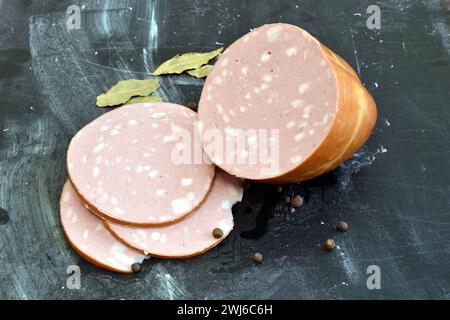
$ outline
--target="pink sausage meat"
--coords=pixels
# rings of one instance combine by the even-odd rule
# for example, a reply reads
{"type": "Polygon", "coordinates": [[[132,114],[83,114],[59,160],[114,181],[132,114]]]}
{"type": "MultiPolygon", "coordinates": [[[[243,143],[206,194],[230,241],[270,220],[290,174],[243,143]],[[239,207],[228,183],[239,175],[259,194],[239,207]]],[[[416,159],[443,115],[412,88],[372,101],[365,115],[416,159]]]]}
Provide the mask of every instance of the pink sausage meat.
{"type": "Polygon", "coordinates": [[[205,146],[206,151],[215,164],[234,175],[250,179],[262,180],[279,176],[292,170],[311,155],[327,134],[336,111],[337,92],[336,81],[328,60],[324,56],[318,42],[304,30],[288,24],[263,25],[238,40],[227,49],[219,59],[206,81],[199,105],[199,124],[204,132],[209,129],[218,129],[224,136],[224,140],[236,140],[240,130],[244,134],[241,147],[223,152],[218,152],[205,146]],[[261,157],[261,144],[267,149],[267,157],[261,157]],[[251,161],[251,154],[256,155],[256,163],[251,161]],[[262,136],[259,130],[266,131],[267,136],[262,136]],[[277,148],[278,155],[269,153],[277,148]]]}
{"type": "Polygon", "coordinates": [[[231,231],[233,227],[233,218],[231,209],[234,204],[242,199],[243,191],[241,180],[229,175],[222,171],[218,170],[217,175],[210,192],[207,198],[200,208],[189,217],[176,224],[165,227],[157,228],[137,228],[127,227],[107,222],[107,228],[118,238],[125,242],[126,244],[153,256],[164,258],[185,258],[194,256],[205,252],[216,245],[226,237],[231,231]],[[213,229],[220,228],[223,232],[223,237],[218,239],[213,236],[213,229]]]}
{"type": "Polygon", "coordinates": [[[69,147],[67,161],[70,179],[79,195],[92,211],[103,218],[127,225],[144,226],[168,225],[188,215],[201,204],[211,187],[214,176],[214,166],[201,161],[194,162],[194,123],[196,119],[196,113],[189,109],[180,105],[165,103],[146,103],[125,106],[105,114],[83,128],[73,139],[69,147]],[[185,151],[192,156],[185,162],[180,155],[185,151]],[[188,139],[182,139],[186,134],[188,139]]]}
{"type": "Polygon", "coordinates": [[[60,216],[64,232],[71,246],[83,257],[87,260],[96,265],[109,270],[126,273],[132,273],[131,266],[135,263],[140,263],[147,257],[141,253],[125,246],[113,237],[105,228],[101,219],[92,214],[82,203],[69,181],[67,181],[62,192],[60,204],[60,216]]]}

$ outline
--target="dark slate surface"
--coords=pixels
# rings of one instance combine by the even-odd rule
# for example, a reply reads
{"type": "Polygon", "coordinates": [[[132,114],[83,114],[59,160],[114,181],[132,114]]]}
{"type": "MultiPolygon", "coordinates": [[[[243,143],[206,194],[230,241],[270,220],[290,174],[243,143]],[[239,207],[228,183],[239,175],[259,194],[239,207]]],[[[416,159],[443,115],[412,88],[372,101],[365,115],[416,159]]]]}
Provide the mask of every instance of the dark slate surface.
{"type": "MultiPolygon", "coordinates": [[[[72,1],[0,0],[0,287],[0,298],[34,299],[39,298],[160,298],[164,299],[265,298],[448,298],[450,293],[450,122],[449,11],[446,1],[377,1],[382,13],[381,30],[368,30],[366,8],[374,2],[354,0],[326,1],[264,0],[76,1],[82,9],[82,30],[69,31],[66,27],[66,8],[72,1]],[[213,49],[221,42],[226,46],[252,28],[268,22],[287,22],[302,26],[343,57],[355,68],[378,103],[379,117],[376,128],[368,143],[352,158],[334,172],[309,182],[288,186],[278,195],[274,186],[254,185],[246,191],[243,203],[235,207],[236,229],[222,245],[203,256],[185,261],[150,261],[145,264],[141,273],[135,276],[117,275],[97,268],[85,262],[69,248],[62,235],[58,217],[58,204],[61,188],[66,178],[65,157],[69,139],[81,127],[105,111],[94,107],[95,96],[120,79],[142,78],[159,63],[179,52],[213,49]],[[367,290],[365,269],[373,263],[381,267],[381,290],[367,290]],[[79,291],[66,288],[67,266],[80,265],[83,285],[79,291]],[[291,214],[284,199],[295,192],[306,196],[306,204],[291,214]],[[339,246],[332,254],[322,251],[321,242],[333,237],[339,246]],[[332,225],[341,218],[349,221],[350,231],[340,235],[332,225]],[[264,262],[256,267],[248,257],[255,250],[264,253],[264,262]]],[[[167,100],[183,104],[198,100],[203,82],[186,76],[164,77],[159,94],[167,100]]]]}

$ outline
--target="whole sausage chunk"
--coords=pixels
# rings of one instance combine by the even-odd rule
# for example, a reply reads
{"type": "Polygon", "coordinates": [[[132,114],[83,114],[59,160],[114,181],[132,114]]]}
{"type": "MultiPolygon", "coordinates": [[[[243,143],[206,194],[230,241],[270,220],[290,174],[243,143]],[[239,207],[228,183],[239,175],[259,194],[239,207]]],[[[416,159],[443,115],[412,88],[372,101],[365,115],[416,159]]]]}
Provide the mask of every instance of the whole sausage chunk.
{"type": "Polygon", "coordinates": [[[236,41],[220,57],[207,79],[200,99],[198,129],[202,134],[202,141],[204,149],[214,163],[231,174],[244,178],[274,183],[295,182],[312,178],[331,170],[351,156],[368,138],[376,120],[376,107],[373,99],[361,83],[357,75],[348,64],[301,28],[287,24],[269,24],[256,29],[236,41]],[[219,135],[222,139],[221,144],[216,141],[219,135]],[[218,144],[227,148],[217,148],[218,144]]]}

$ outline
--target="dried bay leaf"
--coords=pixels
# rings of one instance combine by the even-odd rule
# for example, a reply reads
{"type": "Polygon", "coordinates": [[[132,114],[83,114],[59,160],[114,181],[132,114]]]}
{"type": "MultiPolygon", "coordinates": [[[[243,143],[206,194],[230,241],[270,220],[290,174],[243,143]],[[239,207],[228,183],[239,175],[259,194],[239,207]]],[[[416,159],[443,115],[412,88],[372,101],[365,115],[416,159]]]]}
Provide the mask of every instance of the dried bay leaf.
{"type": "Polygon", "coordinates": [[[138,103],[148,103],[157,102],[161,102],[163,101],[161,97],[150,95],[152,96],[140,97],[136,97],[131,99],[127,102],[124,104],[126,105],[138,103]]]}
{"type": "Polygon", "coordinates": [[[133,97],[144,97],[149,95],[157,90],[160,86],[159,81],[154,79],[140,80],[130,79],[132,80],[124,80],[120,81],[113,87],[105,93],[97,97],[97,106],[100,107],[115,106],[120,105],[129,101],[133,97]]]}
{"type": "Polygon", "coordinates": [[[196,69],[187,71],[188,74],[195,77],[200,78],[204,78],[208,76],[211,71],[213,67],[213,65],[211,65],[207,64],[196,69]]]}
{"type": "Polygon", "coordinates": [[[179,54],[170,59],[159,66],[154,72],[149,74],[155,76],[165,74],[179,74],[185,71],[189,70],[196,69],[208,63],[212,59],[217,56],[222,52],[224,48],[222,47],[213,51],[204,53],[191,53],[179,54]]]}

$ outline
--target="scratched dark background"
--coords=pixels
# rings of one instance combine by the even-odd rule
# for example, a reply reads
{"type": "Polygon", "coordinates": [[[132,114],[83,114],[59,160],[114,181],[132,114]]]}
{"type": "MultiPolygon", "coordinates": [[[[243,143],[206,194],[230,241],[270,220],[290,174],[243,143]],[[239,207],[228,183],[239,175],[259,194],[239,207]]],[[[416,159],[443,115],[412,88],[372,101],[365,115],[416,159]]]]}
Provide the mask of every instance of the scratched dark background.
{"type": "MultiPolygon", "coordinates": [[[[447,1],[280,0],[246,0],[60,1],[0,0],[0,299],[106,299],[257,298],[315,299],[450,298],[450,72],[450,7],[447,1]],[[67,144],[78,129],[104,112],[95,107],[95,97],[121,79],[142,78],[157,65],[176,53],[210,49],[229,44],[252,28],[271,22],[287,22],[303,27],[347,60],[355,69],[378,103],[379,119],[370,140],[355,156],[333,172],[312,181],[284,187],[278,194],[274,186],[252,185],[245,193],[243,202],[234,208],[236,228],[225,242],[205,255],[185,261],[148,261],[138,275],[119,275],[99,269],[87,263],[71,250],[63,238],[58,217],[58,204],[61,188],[67,176],[65,162],[67,144]],[[366,26],[367,6],[378,3],[382,16],[381,30],[369,30],[366,26]],[[68,30],[66,9],[71,3],[81,6],[81,30],[68,30]],[[75,264],[82,268],[81,290],[68,290],[66,268],[75,264]],[[366,270],[370,264],[381,267],[381,290],[368,290],[366,270]],[[292,213],[285,199],[293,194],[305,195],[305,205],[292,213]],[[335,238],[338,248],[329,254],[320,248],[326,238],[335,238]],[[348,221],[351,229],[345,234],[338,233],[332,226],[341,219],[348,221]],[[254,265],[249,257],[255,250],[264,254],[262,265],[254,265]]],[[[198,100],[204,81],[184,76],[161,78],[162,86],[158,94],[166,100],[182,104],[198,100]]]]}

